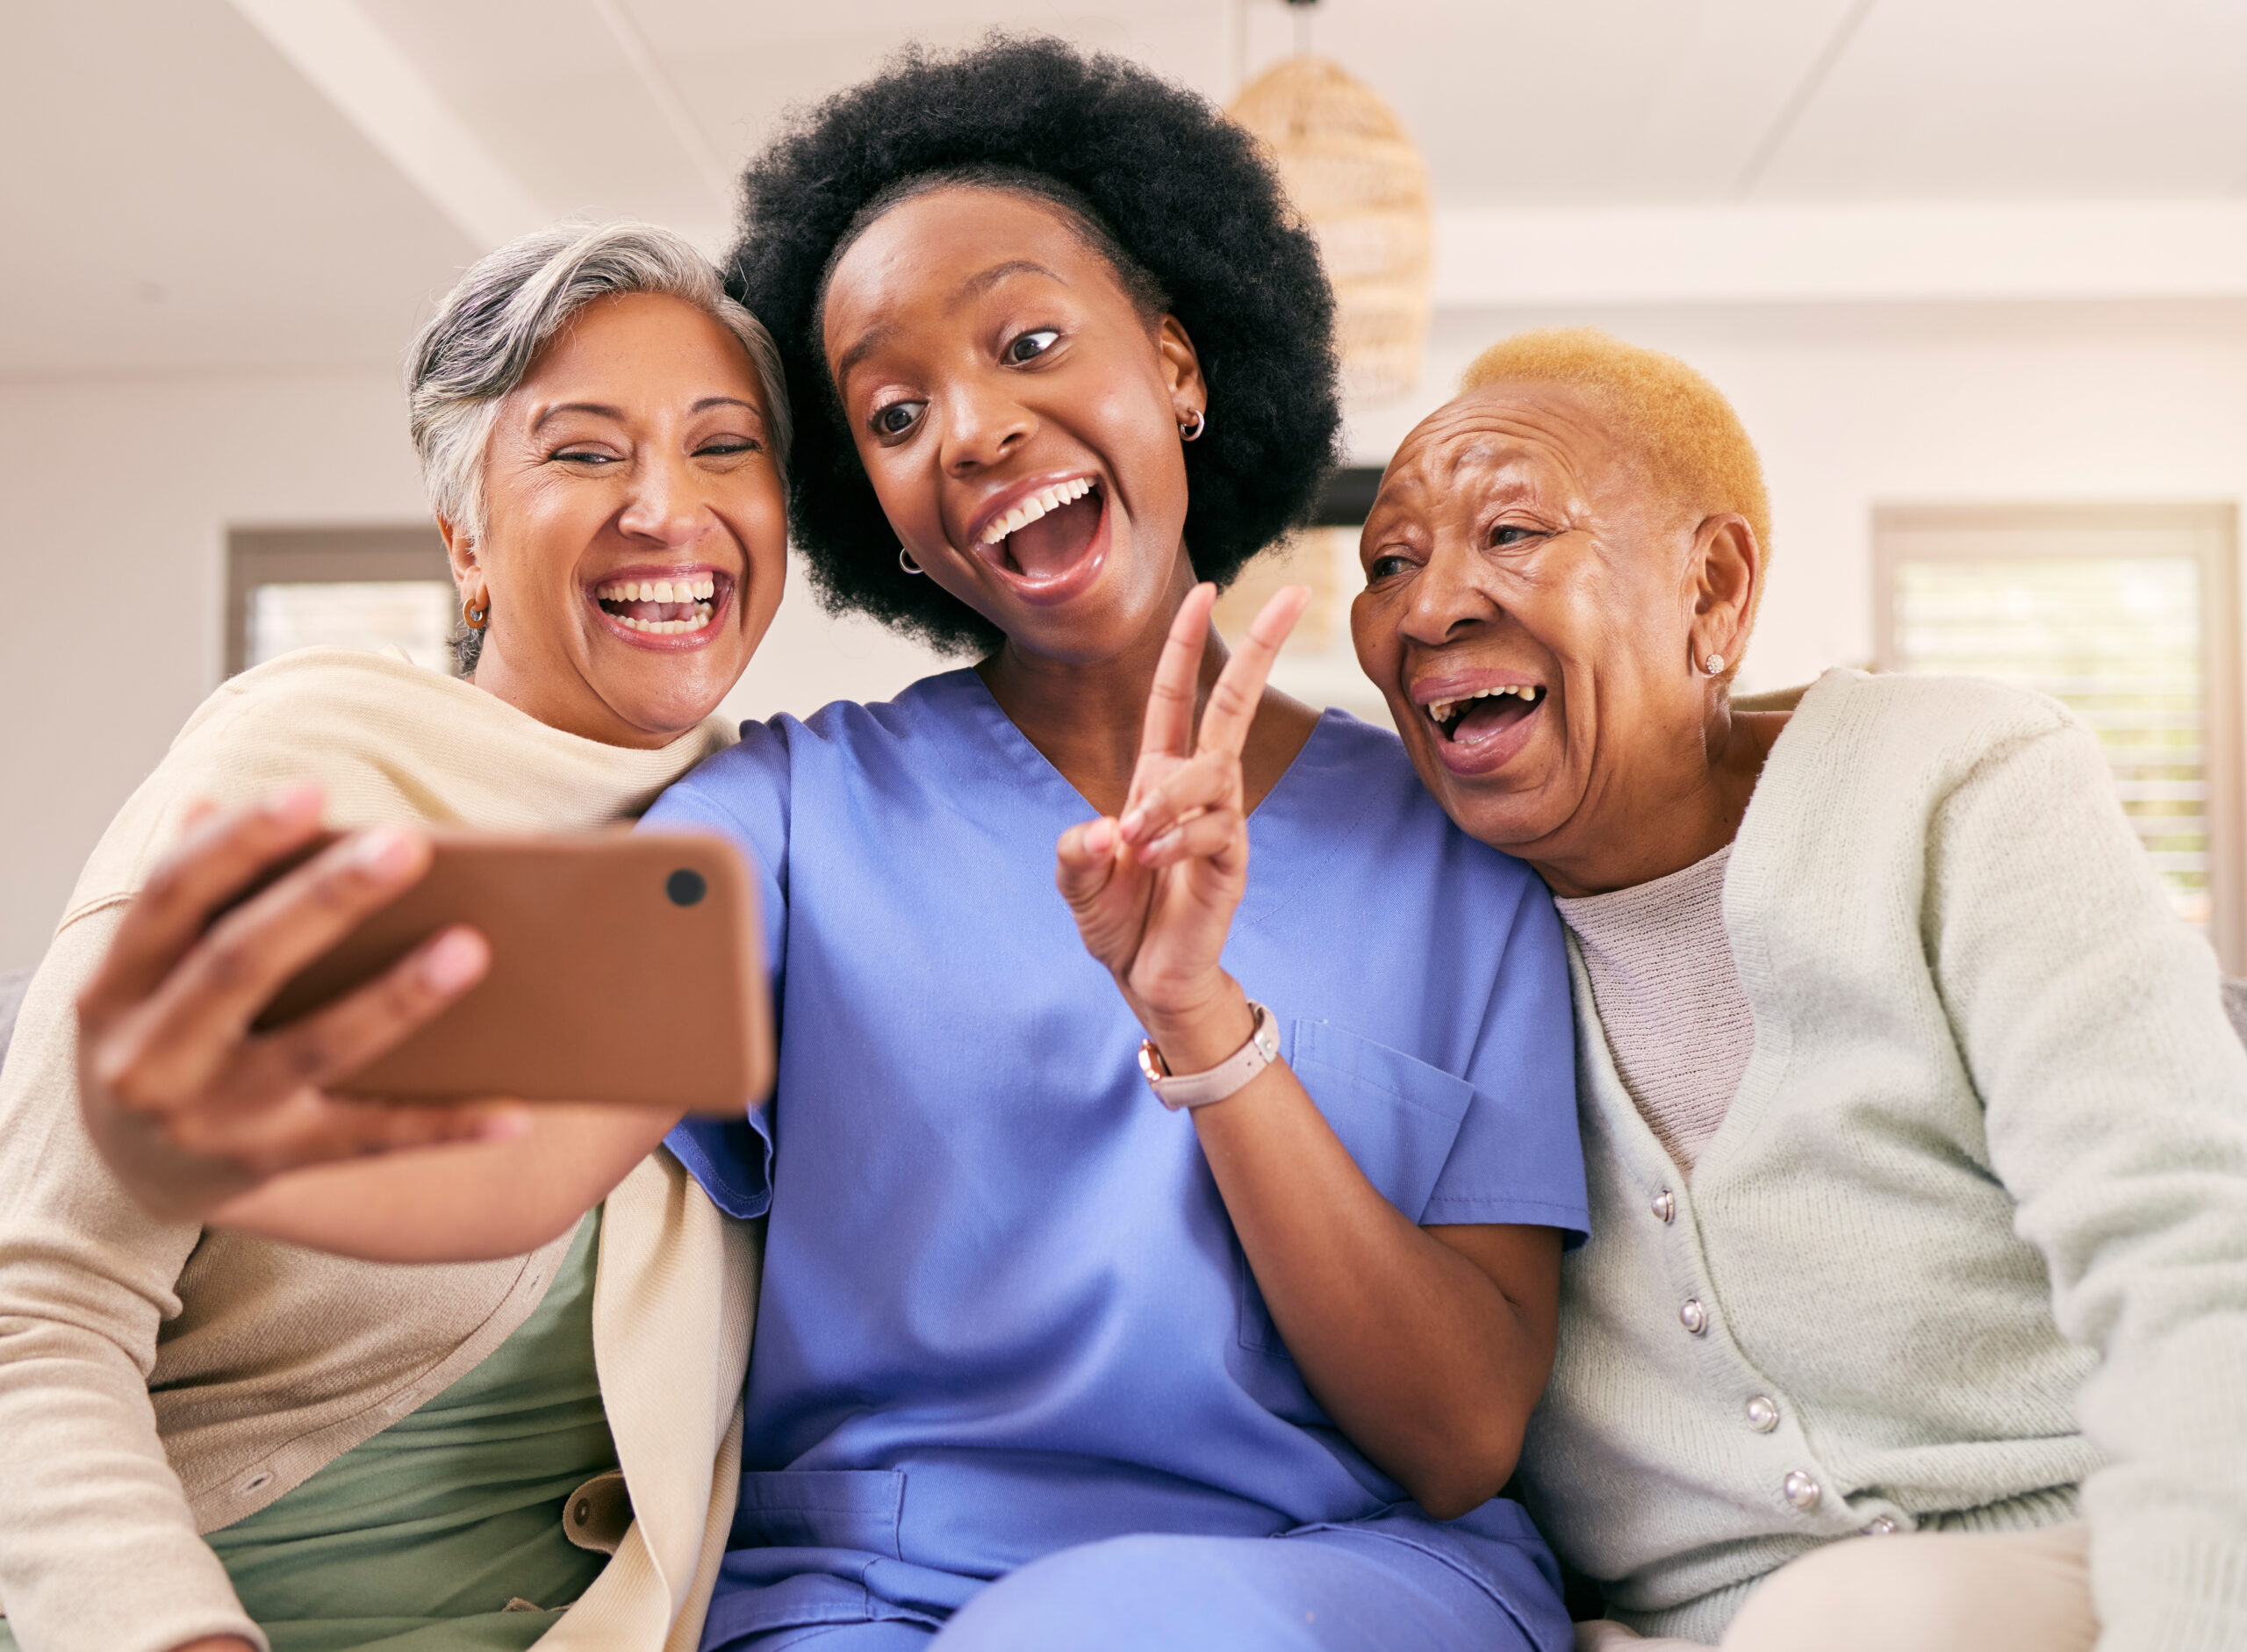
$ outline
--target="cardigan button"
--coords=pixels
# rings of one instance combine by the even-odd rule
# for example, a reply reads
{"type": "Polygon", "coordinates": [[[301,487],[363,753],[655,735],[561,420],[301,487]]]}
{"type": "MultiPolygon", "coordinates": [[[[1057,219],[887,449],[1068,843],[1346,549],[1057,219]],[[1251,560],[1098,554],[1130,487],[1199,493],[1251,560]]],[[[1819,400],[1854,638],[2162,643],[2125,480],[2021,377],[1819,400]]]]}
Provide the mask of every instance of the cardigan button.
{"type": "Polygon", "coordinates": [[[1891,1518],[1884,1515],[1877,1518],[1863,1528],[1862,1534],[1868,1536],[1882,1536],[1892,1534],[1898,1530],[1897,1523],[1891,1518]]]}
{"type": "Polygon", "coordinates": [[[1682,1306],[1679,1312],[1680,1322],[1690,1333],[1698,1337],[1705,1332],[1708,1323],[1707,1311],[1699,1299],[1689,1299],[1682,1306]]]}
{"type": "Polygon", "coordinates": [[[1673,1221],[1676,1212],[1676,1200],[1674,1195],[1669,1189],[1664,1189],[1656,1195],[1651,1203],[1652,1212],[1662,1223],[1668,1225],[1673,1221]]]}
{"type": "Polygon", "coordinates": [[[1769,1433],[1777,1428],[1780,1419],[1779,1407],[1767,1396],[1759,1395],[1749,1398],[1745,1406],[1746,1419],[1750,1428],[1760,1433],[1769,1433]]]}
{"type": "Polygon", "coordinates": [[[1786,1501],[1798,1511],[1807,1513],[1814,1510],[1820,1502],[1820,1489],[1817,1482],[1808,1474],[1799,1469],[1787,1473],[1783,1483],[1783,1490],[1786,1501]]]}

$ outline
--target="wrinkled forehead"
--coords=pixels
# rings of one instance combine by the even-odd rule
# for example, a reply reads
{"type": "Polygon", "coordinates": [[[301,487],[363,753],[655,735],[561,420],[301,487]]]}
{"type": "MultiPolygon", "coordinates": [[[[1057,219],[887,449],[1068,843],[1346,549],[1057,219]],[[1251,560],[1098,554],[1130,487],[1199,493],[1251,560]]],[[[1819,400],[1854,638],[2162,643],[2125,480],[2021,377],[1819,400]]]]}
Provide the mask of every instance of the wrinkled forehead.
{"type": "Polygon", "coordinates": [[[768,418],[765,385],[748,346],[734,330],[699,305],[668,293],[632,292],[605,295],[582,306],[541,348],[501,406],[536,418],[566,405],[611,415],[685,399],[699,407],[722,402],[744,406],[762,423],[768,418]]]}
{"type": "Polygon", "coordinates": [[[1418,510],[1497,489],[1546,499],[1554,505],[1594,495],[1616,483],[1623,449],[1612,419],[1594,399],[1569,386],[1540,383],[1497,384],[1464,394],[1434,411],[1405,437],[1384,473],[1375,509],[1418,510]]]}

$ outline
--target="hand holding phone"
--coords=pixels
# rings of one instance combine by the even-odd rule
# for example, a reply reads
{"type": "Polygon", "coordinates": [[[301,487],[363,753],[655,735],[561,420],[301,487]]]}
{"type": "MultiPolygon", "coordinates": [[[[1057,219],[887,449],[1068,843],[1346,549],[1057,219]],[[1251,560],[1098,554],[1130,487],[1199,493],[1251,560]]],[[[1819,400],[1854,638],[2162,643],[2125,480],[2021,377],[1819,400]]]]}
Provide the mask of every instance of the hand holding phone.
{"type": "MultiPolygon", "coordinates": [[[[439,851],[426,832],[389,825],[338,838],[320,827],[320,790],[307,784],[251,807],[192,810],[180,841],[128,905],[77,999],[81,1115],[103,1157],[137,1201],[163,1219],[197,1221],[290,1169],[438,1144],[520,1136],[530,1117],[511,1093],[584,1100],[603,1088],[680,1110],[691,1100],[733,1110],[758,1097],[771,1080],[769,1018],[745,878],[729,960],[714,973],[678,967],[698,952],[648,959],[647,936],[624,924],[623,946],[593,947],[591,975],[578,968],[597,923],[564,923],[568,937],[540,956],[535,935],[516,922],[526,895],[556,919],[604,910],[607,897],[558,887],[550,877],[469,877],[477,892],[399,911],[400,896],[424,887],[439,851]],[[532,1002],[528,1017],[490,1014],[523,1000],[501,995],[418,1050],[412,1046],[484,981],[496,961],[495,939],[524,961],[508,973],[532,1002]],[[673,1049],[693,1045],[713,1031],[731,1040],[709,1095],[655,1095],[673,1049]],[[405,1059],[415,1100],[359,1099],[377,1062],[405,1059]],[[573,972],[585,996],[570,1002],[564,1038],[538,977],[573,972]],[[504,1060],[543,1028],[542,1067],[510,1070],[504,1060]],[[481,1070],[453,1071],[444,1049],[466,1049],[481,1070]],[[631,982],[628,995],[603,995],[603,974],[631,982]],[[592,1041],[595,1059],[556,1059],[592,1041]]],[[[638,855],[632,837],[613,834],[589,858],[607,866],[638,855]]],[[[706,880],[703,899],[674,910],[721,912],[707,867],[672,863],[661,871],[694,870],[706,880]]],[[[585,860],[584,848],[545,866],[585,860]]]]}
{"type": "Polygon", "coordinates": [[[336,1095],[431,1102],[500,1095],[528,1102],[599,1102],[677,1108],[707,1116],[736,1117],[764,1095],[772,1075],[770,1014],[752,889],[738,849],[712,833],[617,831],[556,835],[433,834],[431,865],[420,880],[291,980],[256,1020],[257,1031],[293,1024],[381,976],[429,937],[455,924],[477,930],[490,947],[490,966],[477,984],[398,1045],[327,1086],[336,1095]]]}

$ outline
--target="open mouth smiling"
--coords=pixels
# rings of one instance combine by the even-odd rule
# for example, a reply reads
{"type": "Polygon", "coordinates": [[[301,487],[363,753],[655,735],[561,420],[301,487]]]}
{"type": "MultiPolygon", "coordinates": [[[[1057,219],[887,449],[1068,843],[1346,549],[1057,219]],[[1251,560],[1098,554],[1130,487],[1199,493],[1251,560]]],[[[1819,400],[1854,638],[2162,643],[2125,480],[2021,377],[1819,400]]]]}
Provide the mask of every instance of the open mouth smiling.
{"type": "Polygon", "coordinates": [[[1028,594],[1052,598],[1071,593],[1096,571],[1105,549],[1106,489],[1098,477],[1083,473],[1011,491],[991,502],[972,530],[973,549],[980,558],[1028,594]]]}
{"type": "Polygon", "coordinates": [[[588,594],[599,613],[628,641],[671,643],[697,640],[712,631],[732,592],[733,578],[721,571],[706,567],[662,571],[627,571],[594,585],[588,594]]]}
{"type": "Polygon", "coordinates": [[[1547,690],[1537,684],[1508,684],[1484,687],[1462,695],[1430,700],[1422,708],[1448,744],[1475,745],[1526,721],[1544,700],[1547,690]]]}

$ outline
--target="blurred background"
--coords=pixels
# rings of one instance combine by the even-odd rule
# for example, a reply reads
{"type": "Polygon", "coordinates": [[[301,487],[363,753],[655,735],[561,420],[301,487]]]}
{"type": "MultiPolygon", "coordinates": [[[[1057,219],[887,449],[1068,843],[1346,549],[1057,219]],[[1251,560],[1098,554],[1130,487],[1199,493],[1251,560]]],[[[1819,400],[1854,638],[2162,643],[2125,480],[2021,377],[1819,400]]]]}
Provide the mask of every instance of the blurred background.
{"type": "MultiPolygon", "coordinates": [[[[2247,963],[2236,522],[2247,473],[2247,5],[2237,0],[0,0],[0,968],[35,961],[92,842],[196,704],[231,671],[306,641],[392,641],[434,659],[451,608],[404,427],[398,365],[406,341],[466,262],[508,236],[566,213],[650,218],[723,250],[737,165],[796,104],[852,82],[905,44],[966,45],[994,27],[1042,30],[1131,57],[1235,109],[1272,142],[1342,284],[1350,332],[1350,461],[1315,531],[1251,583],[1307,578],[1320,593],[1282,673],[1298,694],[1381,716],[1349,654],[1346,613],[1368,478],[1480,347],[1524,326],[1589,322],[1691,360],[1733,397],[1765,456],[1775,506],[1774,574],[1743,686],[1777,688],[1836,664],[1995,673],[2062,693],[2100,729],[2125,801],[2179,906],[2239,972],[2247,963]]],[[[889,693],[937,663],[911,645],[820,611],[800,580],[730,707],[745,717],[889,693]]]]}

